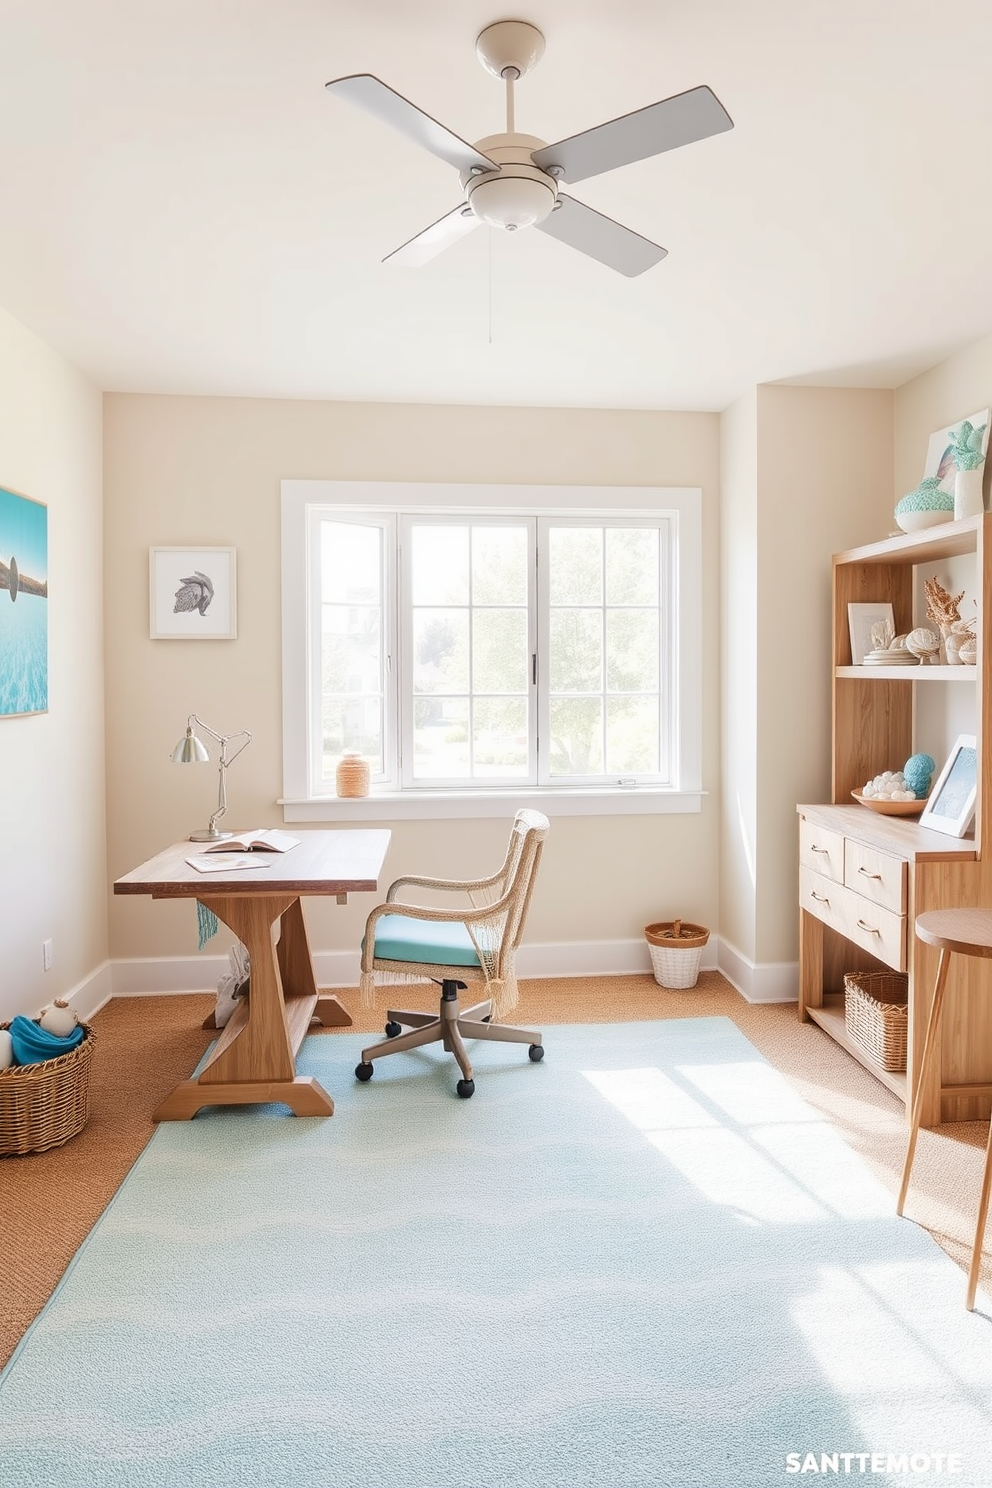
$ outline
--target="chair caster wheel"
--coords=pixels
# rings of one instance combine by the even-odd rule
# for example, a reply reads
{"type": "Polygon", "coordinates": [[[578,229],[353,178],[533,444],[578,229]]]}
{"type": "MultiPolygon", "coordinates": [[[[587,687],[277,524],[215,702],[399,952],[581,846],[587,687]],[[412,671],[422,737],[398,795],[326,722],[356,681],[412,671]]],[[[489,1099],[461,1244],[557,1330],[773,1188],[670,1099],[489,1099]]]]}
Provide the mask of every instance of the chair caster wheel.
{"type": "Polygon", "coordinates": [[[402,1031],[402,1025],[395,1021],[388,1021],[385,1026],[385,1032],[386,1036],[393,1038],[397,1037],[402,1031]]]}
{"type": "Polygon", "coordinates": [[[474,1094],[475,1088],[474,1080],[462,1079],[458,1081],[456,1088],[458,1096],[465,1099],[469,1098],[474,1094]]]}
{"type": "Polygon", "coordinates": [[[355,1069],[356,1078],[360,1081],[365,1082],[371,1079],[374,1068],[373,1063],[363,1061],[358,1064],[355,1069]]]}
{"type": "Polygon", "coordinates": [[[531,1062],[539,1062],[543,1059],[545,1051],[543,1046],[539,1044],[531,1044],[528,1051],[531,1062]]]}

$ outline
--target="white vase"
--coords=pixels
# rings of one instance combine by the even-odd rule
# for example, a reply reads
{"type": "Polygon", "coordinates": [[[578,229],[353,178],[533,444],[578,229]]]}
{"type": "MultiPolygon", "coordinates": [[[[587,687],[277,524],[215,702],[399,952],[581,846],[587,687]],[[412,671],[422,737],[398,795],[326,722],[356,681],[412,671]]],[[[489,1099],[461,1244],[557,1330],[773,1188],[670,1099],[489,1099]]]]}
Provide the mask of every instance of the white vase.
{"type": "Polygon", "coordinates": [[[980,514],[984,511],[983,487],[983,464],[971,470],[957,470],[955,475],[954,492],[954,519],[958,520],[980,514]]]}

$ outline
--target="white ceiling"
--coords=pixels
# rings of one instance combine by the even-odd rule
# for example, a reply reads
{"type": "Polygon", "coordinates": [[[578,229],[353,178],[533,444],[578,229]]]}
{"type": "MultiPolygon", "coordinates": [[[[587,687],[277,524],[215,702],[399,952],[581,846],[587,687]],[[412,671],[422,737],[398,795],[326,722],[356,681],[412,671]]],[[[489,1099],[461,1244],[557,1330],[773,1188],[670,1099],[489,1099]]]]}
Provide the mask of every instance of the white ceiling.
{"type": "Polygon", "coordinates": [[[528,0],[506,11],[497,0],[0,0],[0,303],[106,389],[203,394],[474,403],[720,409],[756,382],[787,379],[894,386],[992,328],[992,207],[987,176],[992,127],[992,4],[987,0],[528,0]],[[461,199],[455,171],[322,88],[330,77],[371,71],[470,142],[503,128],[503,89],[475,60],[476,33],[507,15],[537,23],[548,40],[544,60],[517,88],[517,128],[552,141],[704,82],[736,120],[734,131],[575,185],[573,195],[669,248],[669,258],[641,277],[627,280],[535,230],[508,235],[481,229],[419,271],[382,266],[380,259],[461,199]]]}

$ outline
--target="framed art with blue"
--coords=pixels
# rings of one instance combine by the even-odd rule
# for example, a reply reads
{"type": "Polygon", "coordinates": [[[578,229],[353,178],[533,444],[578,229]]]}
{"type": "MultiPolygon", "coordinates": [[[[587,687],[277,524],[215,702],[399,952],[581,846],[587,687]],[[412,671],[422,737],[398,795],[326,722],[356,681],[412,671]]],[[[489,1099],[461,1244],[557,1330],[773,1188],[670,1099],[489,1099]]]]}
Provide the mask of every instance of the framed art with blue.
{"type": "Polygon", "coordinates": [[[48,712],[48,506],[11,490],[0,487],[0,717],[24,716],[48,712]]]}
{"type": "Polygon", "coordinates": [[[961,734],[957,738],[948,758],[935,782],[919,819],[919,826],[960,838],[966,835],[974,817],[977,797],[977,748],[975,735],[961,734]]]}

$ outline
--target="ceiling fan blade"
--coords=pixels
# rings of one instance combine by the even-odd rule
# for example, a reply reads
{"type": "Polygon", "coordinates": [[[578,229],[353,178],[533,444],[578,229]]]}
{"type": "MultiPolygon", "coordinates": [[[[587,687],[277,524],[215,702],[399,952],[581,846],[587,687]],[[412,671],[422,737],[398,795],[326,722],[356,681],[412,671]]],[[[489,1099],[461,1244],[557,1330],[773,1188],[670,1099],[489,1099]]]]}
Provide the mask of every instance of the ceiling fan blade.
{"type": "Polygon", "coordinates": [[[462,204],[385,257],[383,262],[406,267],[419,267],[432,259],[480,225],[480,221],[468,206],[462,204]]]}
{"type": "Polygon", "coordinates": [[[467,172],[474,168],[489,172],[498,168],[494,162],[372,75],[363,74],[348,76],[326,82],[326,89],[361,107],[378,119],[462,172],[467,172]]]}
{"type": "Polygon", "coordinates": [[[535,225],[542,231],[628,277],[638,276],[667,256],[667,250],[569,196],[559,193],[558,206],[547,219],[535,225]]]}
{"type": "Polygon", "coordinates": [[[535,151],[532,160],[542,171],[558,166],[564,179],[571,183],[659,154],[733,128],[733,121],[709,87],[702,85],[535,151]]]}

